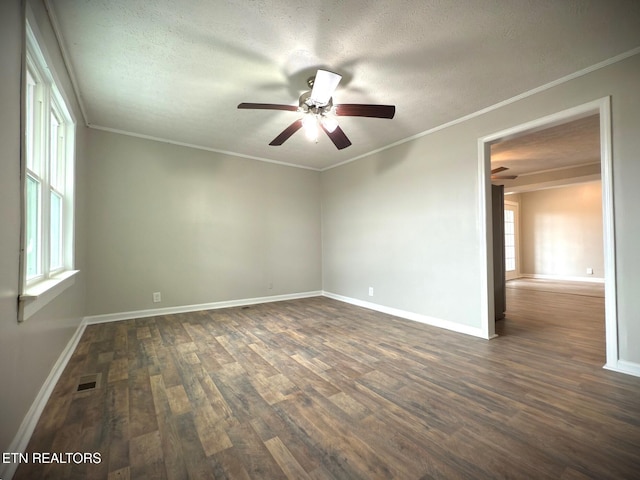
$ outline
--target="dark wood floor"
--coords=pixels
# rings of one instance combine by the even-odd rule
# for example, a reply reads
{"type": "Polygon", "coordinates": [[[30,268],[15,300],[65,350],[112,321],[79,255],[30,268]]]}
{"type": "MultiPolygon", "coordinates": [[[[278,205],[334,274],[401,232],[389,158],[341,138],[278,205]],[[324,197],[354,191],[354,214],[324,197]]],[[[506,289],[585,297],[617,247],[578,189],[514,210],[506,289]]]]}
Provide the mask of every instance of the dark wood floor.
{"type": "Polygon", "coordinates": [[[499,338],[487,341],[414,323],[321,297],[240,308],[158,317],[89,326],[47,405],[29,445],[28,452],[100,452],[100,464],[21,464],[14,478],[181,479],[227,478],[232,479],[372,479],[465,478],[636,479],[640,471],[640,379],[601,369],[605,358],[602,298],[508,288],[509,312],[497,326],[499,338]],[[101,374],[95,389],[76,392],[77,385],[91,380],[90,374],[101,374]]]}

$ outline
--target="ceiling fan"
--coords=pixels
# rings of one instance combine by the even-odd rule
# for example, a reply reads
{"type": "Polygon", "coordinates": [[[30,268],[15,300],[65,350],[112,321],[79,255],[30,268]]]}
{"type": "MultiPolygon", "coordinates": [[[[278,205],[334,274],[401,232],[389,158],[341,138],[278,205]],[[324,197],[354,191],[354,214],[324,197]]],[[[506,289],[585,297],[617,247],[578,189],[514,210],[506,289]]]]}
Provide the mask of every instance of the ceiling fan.
{"type": "Polygon", "coordinates": [[[269,145],[276,146],[281,145],[303,126],[308,139],[317,142],[319,130],[323,130],[329,137],[338,149],[344,149],[352,144],[338,124],[336,116],[353,116],[392,119],[395,113],[395,105],[349,104],[333,105],[332,96],[340,81],[343,76],[335,73],[319,69],[314,77],[310,77],[306,82],[311,90],[302,94],[299,98],[298,106],[278,104],[256,103],[240,103],[237,109],[258,109],[294,111],[303,114],[278,135],[269,145]]]}
{"type": "Polygon", "coordinates": [[[516,179],[518,175],[496,175],[499,173],[508,170],[507,166],[506,168],[501,166],[491,170],[491,179],[494,180],[509,180],[516,179]]]}

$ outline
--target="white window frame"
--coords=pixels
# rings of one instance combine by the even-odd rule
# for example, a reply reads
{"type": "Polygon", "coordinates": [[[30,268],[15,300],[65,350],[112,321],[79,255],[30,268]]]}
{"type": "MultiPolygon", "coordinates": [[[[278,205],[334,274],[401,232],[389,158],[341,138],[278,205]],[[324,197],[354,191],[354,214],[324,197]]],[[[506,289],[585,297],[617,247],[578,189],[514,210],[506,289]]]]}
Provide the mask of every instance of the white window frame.
{"type": "Polygon", "coordinates": [[[74,283],[74,275],[79,272],[74,269],[74,206],[75,134],[76,122],[65,95],[43,43],[31,10],[26,6],[25,51],[23,71],[22,100],[23,117],[22,132],[23,145],[21,163],[22,203],[20,272],[20,287],[18,321],[23,321],[30,317],[74,283]],[[39,185],[38,196],[37,232],[35,242],[28,246],[28,201],[27,190],[28,178],[36,179],[39,185]],[[52,239],[51,216],[51,195],[61,198],[59,234],[56,239],[52,239]],[[32,111],[27,103],[27,82],[30,77],[35,81],[34,96],[35,105],[32,111]],[[28,266],[29,253],[34,247],[37,251],[38,259],[35,271],[28,266]],[[57,244],[59,248],[53,257],[60,260],[53,266],[51,246],[57,244]],[[53,116],[58,123],[56,139],[52,139],[53,116]],[[50,170],[53,157],[58,167],[55,172],[50,170]],[[52,156],[52,147],[56,150],[52,156]]]}

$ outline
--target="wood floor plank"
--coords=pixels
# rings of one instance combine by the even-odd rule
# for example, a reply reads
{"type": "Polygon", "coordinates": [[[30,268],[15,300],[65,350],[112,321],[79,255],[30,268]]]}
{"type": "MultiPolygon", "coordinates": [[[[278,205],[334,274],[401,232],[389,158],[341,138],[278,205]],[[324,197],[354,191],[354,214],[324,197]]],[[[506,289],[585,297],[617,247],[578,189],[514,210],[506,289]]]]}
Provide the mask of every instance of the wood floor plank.
{"type": "Polygon", "coordinates": [[[138,368],[130,371],[128,380],[129,386],[129,433],[132,438],[147,433],[157,431],[158,428],[154,405],[152,401],[152,394],[150,381],[150,377],[146,368],[138,368]]]}
{"type": "Polygon", "coordinates": [[[299,433],[299,426],[288,422],[288,418],[282,419],[275,410],[271,411],[257,418],[252,419],[251,425],[261,439],[265,443],[269,440],[277,436],[287,447],[296,460],[307,473],[318,468],[320,464],[318,460],[318,452],[311,443],[300,441],[299,433]]]}
{"type": "Polygon", "coordinates": [[[111,361],[109,365],[107,380],[108,383],[118,382],[119,381],[128,379],[128,358],[119,358],[111,361]]]}
{"type": "Polygon", "coordinates": [[[108,450],[101,450],[103,457],[103,461],[108,464],[108,469],[110,472],[122,470],[129,467],[129,442],[130,438],[129,423],[129,385],[127,380],[109,383],[106,387],[106,403],[108,406],[108,412],[102,423],[104,436],[109,442],[108,450]]]}
{"type": "Polygon", "coordinates": [[[233,449],[227,449],[215,454],[211,459],[211,470],[214,478],[218,480],[251,480],[251,477],[245,468],[241,458],[236,453],[233,449]]]}
{"type": "Polygon", "coordinates": [[[179,415],[191,411],[191,404],[183,385],[175,385],[177,386],[170,387],[166,389],[166,393],[172,414],[175,415],[179,415]]]}
{"type": "Polygon", "coordinates": [[[88,326],[50,397],[27,448],[27,452],[96,452],[102,464],[25,463],[18,466],[14,479],[69,478],[265,479],[280,478],[339,479],[448,479],[465,478],[634,479],[640,469],[640,379],[605,370],[604,299],[571,285],[564,294],[561,285],[536,290],[530,281],[525,288],[508,288],[507,318],[495,324],[499,338],[488,341],[416,323],[321,297],[208,311],[168,315],[88,326]],[[91,390],[76,392],[80,378],[100,373],[101,385],[91,390]]]}
{"type": "Polygon", "coordinates": [[[250,478],[260,478],[277,480],[286,478],[285,474],[258,435],[249,423],[240,423],[235,425],[228,431],[228,435],[233,445],[234,454],[241,460],[243,466],[250,478]]]}
{"type": "Polygon", "coordinates": [[[291,400],[277,404],[277,408],[284,415],[292,417],[316,440],[322,442],[323,447],[322,462],[324,466],[336,476],[347,478],[397,478],[392,473],[396,466],[384,464],[370,446],[359,438],[353,435],[343,418],[337,417],[327,410],[316,400],[323,396],[311,388],[307,388],[302,394],[296,396],[291,400]],[[350,452],[349,456],[345,456],[345,452],[350,452]]]}
{"type": "MultiPolygon", "coordinates": [[[[128,349],[128,335],[127,337],[128,322],[124,321],[122,322],[118,322],[111,326],[112,328],[112,333],[114,340],[114,357],[119,358],[127,355],[128,349]]],[[[87,344],[91,346],[91,343],[87,344]]]]}
{"type": "Polygon", "coordinates": [[[233,412],[233,416],[241,422],[246,422],[250,421],[253,415],[258,415],[263,411],[267,409],[268,405],[256,390],[248,379],[246,373],[242,369],[238,371],[224,370],[212,374],[212,377],[218,389],[221,393],[230,410],[233,412]]]}
{"type": "Polygon", "coordinates": [[[182,378],[178,369],[178,361],[176,357],[176,352],[169,348],[167,348],[158,352],[158,361],[161,366],[160,374],[163,376],[163,382],[166,387],[176,386],[182,384],[182,378]]]}
{"type": "Polygon", "coordinates": [[[162,443],[159,430],[157,430],[137,436],[131,438],[130,445],[130,453],[131,463],[130,470],[132,478],[139,479],[158,480],[167,478],[163,460],[162,443]]]}
{"type": "Polygon", "coordinates": [[[205,375],[200,380],[200,385],[206,401],[204,404],[212,405],[211,406],[216,416],[216,421],[223,422],[230,424],[230,420],[233,418],[233,414],[232,410],[210,375],[205,375]]]}
{"type": "Polygon", "coordinates": [[[340,392],[327,398],[348,415],[351,418],[359,420],[363,419],[372,413],[370,410],[351,396],[344,392],[340,392]]]}
{"type": "Polygon", "coordinates": [[[131,480],[130,470],[129,466],[124,468],[110,472],[108,475],[107,480],[131,480]]]}
{"type": "Polygon", "coordinates": [[[276,436],[264,442],[265,445],[284,473],[289,480],[308,480],[309,478],[306,472],[287,448],[282,442],[278,436],[276,436]]]}
{"type": "Polygon", "coordinates": [[[209,404],[198,408],[194,412],[194,420],[196,427],[197,433],[206,455],[210,456],[233,446],[226,431],[228,427],[227,423],[220,420],[220,416],[214,410],[212,406],[209,404]]]}
{"type": "Polygon", "coordinates": [[[181,444],[181,449],[184,455],[188,478],[193,479],[200,479],[207,480],[216,478],[211,468],[211,465],[198,436],[192,413],[187,413],[176,417],[172,417],[171,420],[175,426],[177,434],[181,444]]]}
{"type": "Polygon", "coordinates": [[[163,379],[163,375],[152,375],[150,379],[153,401],[158,421],[158,430],[160,434],[162,452],[164,465],[168,479],[179,479],[188,477],[184,454],[182,450],[181,440],[176,428],[163,379]]]}

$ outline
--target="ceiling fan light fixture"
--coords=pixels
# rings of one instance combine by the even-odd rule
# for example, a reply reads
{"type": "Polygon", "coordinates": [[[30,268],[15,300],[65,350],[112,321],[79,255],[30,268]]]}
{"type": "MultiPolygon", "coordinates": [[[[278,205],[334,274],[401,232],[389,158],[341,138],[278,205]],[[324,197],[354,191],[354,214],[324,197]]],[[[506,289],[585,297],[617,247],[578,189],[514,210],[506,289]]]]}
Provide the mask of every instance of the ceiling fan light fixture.
{"type": "Polygon", "coordinates": [[[318,142],[318,120],[316,116],[312,114],[308,114],[303,117],[302,121],[302,125],[304,129],[306,136],[308,140],[318,142]]]}
{"type": "Polygon", "coordinates": [[[320,120],[322,125],[324,129],[331,133],[335,131],[338,126],[338,123],[335,118],[334,118],[330,116],[322,115],[320,120]]]}
{"type": "Polygon", "coordinates": [[[328,104],[336,88],[341,80],[342,76],[335,73],[323,70],[318,70],[314,79],[310,99],[315,106],[323,106],[328,104]]]}

